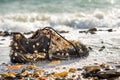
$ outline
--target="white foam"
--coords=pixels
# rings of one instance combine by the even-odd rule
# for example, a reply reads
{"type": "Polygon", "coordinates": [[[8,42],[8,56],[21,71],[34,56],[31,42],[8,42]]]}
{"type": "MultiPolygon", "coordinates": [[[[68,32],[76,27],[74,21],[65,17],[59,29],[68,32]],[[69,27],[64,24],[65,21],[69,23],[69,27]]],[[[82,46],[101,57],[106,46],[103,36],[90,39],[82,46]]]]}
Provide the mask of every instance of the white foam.
{"type": "Polygon", "coordinates": [[[67,29],[63,27],[65,27],[77,29],[84,29],[96,27],[101,28],[107,28],[105,27],[110,28],[119,27],[120,25],[120,17],[119,13],[120,15],[120,10],[116,9],[114,9],[110,11],[104,11],[96,10],[92,13],[81,13],[83,12],[79,13],[72,13],[74,14],[70,13],[52,14],[44,13],[46,14],[40,13],[42,14],[38,13],[17,13],[5,15],[0,15],[0,30],[15,31],[21,31],[19,32],[23,31],[24,32],[33,30],[31,31],[33,31],[39,28],[42,28],[48,26],[55,27],[59,26],[57,27],[63,26],[60,28],[65,29],[67,29]]]}

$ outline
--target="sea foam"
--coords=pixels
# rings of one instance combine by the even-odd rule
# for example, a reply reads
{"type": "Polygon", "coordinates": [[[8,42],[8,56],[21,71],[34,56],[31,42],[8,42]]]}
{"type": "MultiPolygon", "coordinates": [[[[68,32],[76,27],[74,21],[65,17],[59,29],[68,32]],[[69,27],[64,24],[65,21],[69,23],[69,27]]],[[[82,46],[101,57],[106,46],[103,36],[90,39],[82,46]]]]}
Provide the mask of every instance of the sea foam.
{"type": "Polygon", "coordinates": [[[104,11],[101,11],[97,10],[92,13],[65,13],[57,14],[53,13],[55,14],[46,13],[42,14],[44,13],[17,13],[4,15],[0,15],[0,30],[2,31],[19,32],[24,32],[33,31],[39,28],[42,28],[48,26],[54,27],[56,28],[61,26],[61,29],[67,29],[63,27],[68,27],[69,30],[70,28],[77,29],[87,29],[95,27],[100,28],[110,28],[119,27],[120,23],[120,19],[119,19],[120,17],[119,16],[120,10],[115,10],[103,12],[104,11]]]}

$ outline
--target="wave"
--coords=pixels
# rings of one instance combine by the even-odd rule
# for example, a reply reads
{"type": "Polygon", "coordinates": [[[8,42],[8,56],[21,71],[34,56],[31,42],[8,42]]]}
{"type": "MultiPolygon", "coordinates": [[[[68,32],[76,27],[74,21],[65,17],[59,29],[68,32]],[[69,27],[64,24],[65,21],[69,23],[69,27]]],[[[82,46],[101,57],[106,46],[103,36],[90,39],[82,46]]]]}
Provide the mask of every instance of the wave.
{"type": "Polygon", "coordinates": [[[116,10],[108,11],[105,12],[97,10],[92,13],[75,13],[71,14],[73,13],[68,14],[70,13],[54,14],[52,14],[48,13],[50,14],[45,13],[47,14],[33,13],[17,13],[4,15],[0,15],[0,30],[2,31],[19,32],[19,31],[22,32],[33,31],[39,28],[43,28],[44,27],[49,26],[57,28],[57,27],[61,27],[61,29],[65,29],[63,28],[66,27],[76,29],[86,29],[95,27],[100,28],[110,28],[119,27],[120,25],[120,10],[116,9],[118,10],[114,9],[116,10]]]}

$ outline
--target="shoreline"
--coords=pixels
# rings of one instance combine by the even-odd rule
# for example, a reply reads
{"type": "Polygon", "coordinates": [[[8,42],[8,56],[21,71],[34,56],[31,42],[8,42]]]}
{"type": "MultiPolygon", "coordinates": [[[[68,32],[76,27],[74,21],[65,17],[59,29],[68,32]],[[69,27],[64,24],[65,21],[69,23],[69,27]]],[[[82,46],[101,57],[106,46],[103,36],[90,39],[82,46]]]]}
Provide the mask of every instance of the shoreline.
{"type": "MultiPolygon", "coordinates": [[[[120,38],[118,37],[120,34],[119,30],[114,30],[111,32],[109,32],[104,29],[103,31],[95,31],[95,34],[87,33],[79,33],[78,29],[76,34],[76,31],[75,30],[71,32],[72,31],[70,31],[66,33],[61,33],[61,34],[66,37],[64,38],[76,40],[81,42],[88,46],[90,48],[90,52],[88,53],[90,53],[88,57],[81,59],[77,58],[79,59],[67,60],[63,61],[59,61],[51,65],[49,64],[52,62],[47,62],[39,63],[35,64],[37,65],[37,67],[44,69],[49,72],[53,72],[55,71],[60,72],[65,71],[71,68],[81,69],[85,66],[94,65],[99,65],[104,63],[105,64],[109,64],[111,66],[118,67],[116,68],[120,69],[120,58],[119,60],[120,53],[119,55],[120,48],[120,44],[119,42],[120,38]],[[102,50],[103,45],[104,47],[102,50]],[[70,35],[75,35],[73,36],[70,35]],[[56,70],[57,69],[59,70],[56,70]]],[[[9,46],[7,42],[10,42],[10,38],[8,37],[0,37],[0,43],[4,43],[0,46],[0,51],[2,51],[2,53],[0,55],[3,55],[5,59],[0,58],[1,59],[1,63],[0,64],[4,63],[10,65],[8,64],[9,62],[9,55],[8,57],[9,51],[9,47],[7,46],[9,46]],[[3,42],[2,40],[3,38],[3,42]]],[[[78,74],[76,73],[75,73],[73,74],[78,74]]]]}

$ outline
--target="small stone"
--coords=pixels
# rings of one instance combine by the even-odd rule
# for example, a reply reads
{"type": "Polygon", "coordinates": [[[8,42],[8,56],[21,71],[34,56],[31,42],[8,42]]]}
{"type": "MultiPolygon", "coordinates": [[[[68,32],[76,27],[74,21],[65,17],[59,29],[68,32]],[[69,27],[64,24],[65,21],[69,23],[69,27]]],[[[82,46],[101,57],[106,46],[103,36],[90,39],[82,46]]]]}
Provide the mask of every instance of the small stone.
{"type": "Polygon", "coordinates": [[[68,74],[68,72],[64,71],[65,72],[55,73],[52,75],[55,77],[66,77],[68,74]]]}
{"type": "Polygon", "coordinates": [[[95,33],[97,30],[97,28],[92,28],[87,31],[88,32],[92,34],[96,34],[95,33]]]}
{"type": "Polygon", "coordinates": [[[99,50],[99,51],[103,51],[105,48],[105,46],[102,46],[99,50]]]}
{"type": "Polygon", "coordinates": [[[0,36],[9,36],[11,34],[7,31],[3,31],[5,32],[0,31],[0,36]]]}
{"type": "Polygon", "coordinates": [[[74,73],[78,70],[74,68],[70,68],[69,71],[69,72],[74,73]]]}
{"type": "Polygon", "coordinates": [[[88,66],[84,67],[84,70],[87,71],[100,70],[100,66],[95,65],[93,66],[88,66]]]}
{"type": "Polygon", "coordinates": [[[55,61],[53,61],[48,64],[52,65],[60,64],[62,62],[59,60],[55,61]]]}
{"type": "Polygon", "coordinates": [[[118,72],[115,70],[109,70],[105,71],[99,71],[97,74],[98,77],[99,75],[99,78],[106,79],[113,78],[120,77],[120,72],[118,72]]]}
{"type": "Polygon", "coordinates": [[[92,47],[87,47],[90,49],[88,50],[93,50],[92,47]]]}
{"type": "Polygon", "coordinates": [[[79,31],[79,33],[86,33],[86,31],[79,31]]]}
{"type": "Polygon", "coordinates": [[[77,68],[77,71],[82,71],[82,68],[77,68]]]}
{"type": "Polygon", "coordinates": [[[41,69],[36,70],[34,72],[34,76],[38,76],[45,72],[45,70],[41,69]]]}
{"type": "Polygon", "coordinates": [[[39,77],[40,75],[40,73],[38,72],[34,72],[34,76],[33,74],[34,77],[39,77]]]}
{"type": "Polygon", "coordinates": [[[62,31],[57,31],[60,33],[69,33],[69,31],[61,30],[62,31]]]}
{"type": "Polygon", "coordinates": [[[108,32],[112,32],[114,30],[112,29],[108,29],[108,32]]]}
{"type": "Polygon", "coordinates": [[[77,76],[76,75],[72,75],[73,78],[77,76]]]}
{"type": "Polygon", "coordinates": [[[104,63],[103,62],[100,66],[100,67],[105,68],[106,68],[107,65],[104,63]]]}
{"type": "Polygon", "coordinates": [[[92,28],[87,31],[97,31],[97,28],[92,28]]]}

